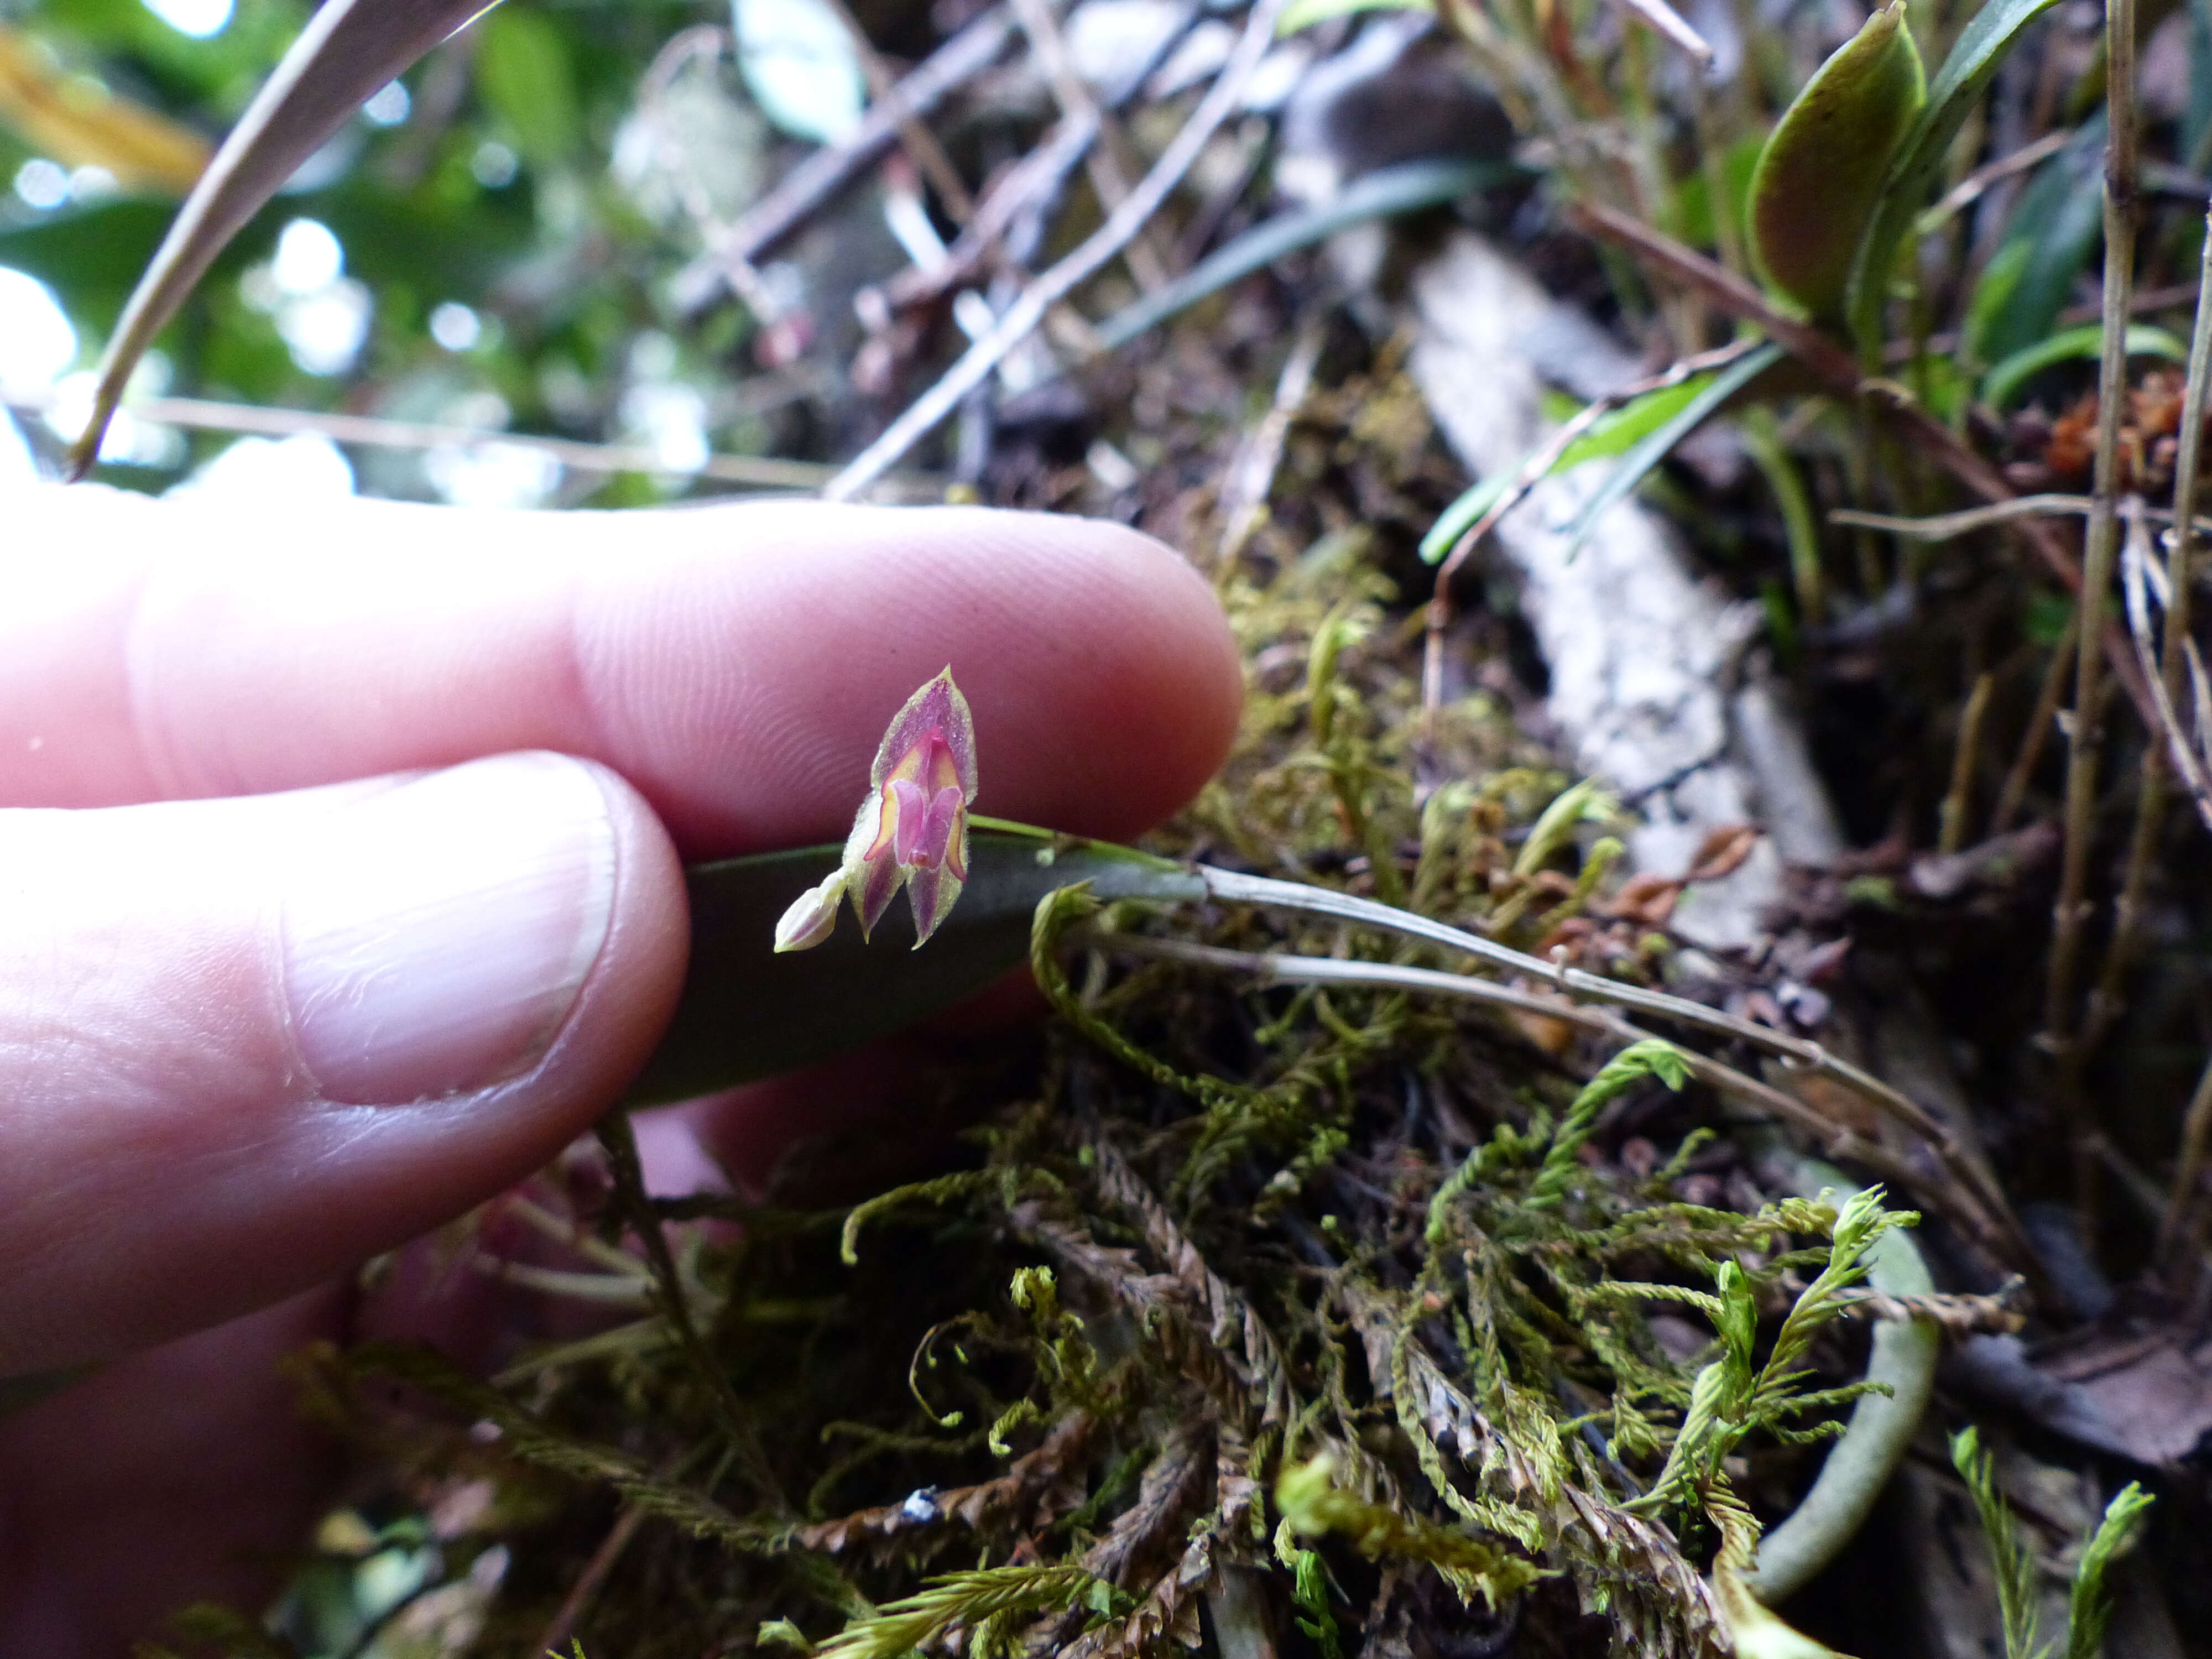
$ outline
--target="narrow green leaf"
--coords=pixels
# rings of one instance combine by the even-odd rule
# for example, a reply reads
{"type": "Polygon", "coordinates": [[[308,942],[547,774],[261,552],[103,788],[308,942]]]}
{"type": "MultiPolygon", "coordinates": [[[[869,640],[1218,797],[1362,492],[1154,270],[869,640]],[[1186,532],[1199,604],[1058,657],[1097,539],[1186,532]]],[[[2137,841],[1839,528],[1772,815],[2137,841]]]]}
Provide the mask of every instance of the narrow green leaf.
{"type": "Polygon", "coordinates": [[[925,947],[915,951],[910,915],[900,902],[865,943],[848,917],[827,942],[810,950],[778,955],[772,950],[776,920],[796,896],[838,866],[842,845],[833,844],[693,866],[686,873],[692,925],[691,958],[678,1011],[668,1031],[626,1097],[626,1105],[643,1106],[689,1098],[831,1056],[889,1034],[991,983],[1027,959],[1035,907],[1050,890],[1086,881],[1101,898],[1203,896],[1203,883],[1172,864],[1122,848],[1035,831],[978,827],[971,836],[969,879],[951,913],[925,947]]]}
{"type": "MultiPolygon", "coordinates": [[[[2040,371],[2067,360],[2097,358],[2101,349],[2101,328],[2091,323],[2062,331],[2010,356],[1992,368],[1982,384],[1982,399],[1992,408],[2002,410],[2011,403],[2027,382],[2040,371]]],[[[2125,349],[2130,356],[2157,356],[2179,364],[2187,362],[2186,344],[2168,331],[2149,325],[2130,325],[2126,331],[2125,349]]]]}
{"type": "Polygon", "coordinates": [[[1181,276],[1109,317],[1097,330],[1101,350],[1114,350],[1248,274],[1358,223],[1440,205],[1479,190],[1502,185],[1528,176],[1520,165],[1501,156],[1497,159],[1431,159],[1398,164],[1364,175],[1319,205],[1273,216],[1218,248],[1181,276]]]}
{"type": "Polygon", "coordinates": [[[2101,110],[2076,132],[2065,149],[2041,167],[2020,196],[2005,228],[2005,238],[1989,261],[1970,301],[1965,324],[1966,360],[1986,367],[2049,337],[2102,236],[2101,170],[2107,125],[2101,110]]]}
{"type": "Polygon", "coordinates": [[[1380,9],[1406,9],[1433,11],[1432,0],[1291,0],[1277,21],[1276,33],[1279,38],[1287,37],[1334,18],[1380,9]]]}
{"type": "Polygon", "coordinates": [[[1926,104],[1889,161],[1871,220],[1851,265],[1845,301],[1850,327],[1863,362],[1873,364],[1881,353],[1883,302],[1903,245],[1947,152],[2006,54],[2026,27],[2056,0],[1989,0],[1962,31],[1928,93],[1926,104]]]}
{"type": "Polygon", "coordinates": [[[222,248],[308,157],[368,99],[432,47],[486,9],[486,0],[327,0],[300,34],[210,161],[142,276],[109,340],[88,424],[70,451],[71,471],[79,475],[89,470],[131,370],[222,248]]]}
{"type": "Polygon", "coordinates": [[[1663,423],[1633,446],[1592,495],[1569,531],[1568,558],[1572,558],[1588,540],[1607,512],[1629,495],[1649,473],[1690,433],[1784,356],[1784,348],[1771,342],[1758,348],[1717,374],[1663,423]]]}
{"type": "Polygon", "coordinates": [[[1893,0],[1822,64],[1784,113],[1760,154],[1751,185],[1751,246],[1761,274],[1771,286],[1821,320],[1840,320],[1852,259],[1877,198],[1885,167],[1927,101],[1921,58],[1905,21],[1905,0],[1893,0]]]}
{"type": "MultiPolygon", "coordinates": [[[[1556,476],[1589,461],[1622,455],[1688,408],[1711,381],[1711,375],[1698,375],[1644,394],[1596,421],[1566,447],[1544,476],[1556,476]]],[[[1420,544],[1419,556],[1432,565],[1444,558],[1462,534],[1487,514],[1521,472],[1518,465],[1479,482],[1448,507],[1420,544]]]]}
{"type": "Polygon", "coordinates": [[[1459,539],[1492,509],[1520,472],[1517,466],[1479,480],[1448,507],[1425,537],[1418,550],[1423,562],[1434,566],[1444,559],[1459,539]]]}

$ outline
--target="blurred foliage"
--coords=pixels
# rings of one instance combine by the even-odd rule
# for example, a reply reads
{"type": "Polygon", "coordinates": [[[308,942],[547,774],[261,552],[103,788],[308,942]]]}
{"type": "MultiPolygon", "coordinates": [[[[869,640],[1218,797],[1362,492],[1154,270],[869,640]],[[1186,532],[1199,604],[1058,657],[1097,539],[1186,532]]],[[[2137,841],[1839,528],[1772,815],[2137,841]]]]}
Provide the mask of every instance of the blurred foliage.
{"type": "MultiPolygon", "coordinates": [[[[806,447],[804,387],[758,387],[750,313],[715,284],[679,280],[699,255],[699,234],[680,211],[653,213],[655,157],[611,172],[653,58],[674,34],[714,15],[695,3],[538,4],[519,0],[454,37],[353,119],[227,252],[161,343],[137,389],[252,404],[646,445],[673,463],[665,474],[567,477],[553,496],[561,502],[634,503],[684,490],[689,465],[706,447],[740,453],[806,447]],[[343,252],[343,270],[301,293],[272,283],[270,266],[286,226],[300,219],[328,228],[343,252]]],[[[29,186],[0,191],[0,261],[48,284],[76,325],[86,370],[177,205],[118,162],[138,128],[156,121],[175,138],[206,145],[227,130],[307,17],[298,0],[245,0],[216,33],[192,39],[137,0],[36,0],[0,7],[0,42],[69,85],[111,94],[76,115],[96,135],[66,154],[49,130],[19,118],[0,79],[0,178],[29,186]],[[67,200],[34,207],[52,187],[42,161],[67,177],[67,200]]],[[[535,495],[532,481],[471,476],[413,450],[351,449],[362,489],[399,496],[535,495]]],[[[209,432],[153,442],[111,441],[102,476],[137,488],[161,489],[234,439],[209,432]]],[[[707,99],[736,112],[723,131],[756,149],[718,160],[757,179],[771,161],[727,63],[705,78],[707,99]]]]}

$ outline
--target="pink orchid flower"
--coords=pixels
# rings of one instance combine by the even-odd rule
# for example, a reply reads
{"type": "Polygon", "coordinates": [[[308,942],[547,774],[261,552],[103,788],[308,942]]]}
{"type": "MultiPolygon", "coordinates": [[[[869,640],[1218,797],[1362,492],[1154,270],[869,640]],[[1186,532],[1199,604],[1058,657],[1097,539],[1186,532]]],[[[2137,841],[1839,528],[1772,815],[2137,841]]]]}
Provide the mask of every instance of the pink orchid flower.
{"type": "Polygon", "coordinates": [[[968,874],[968,809],[978,789],[972,715],[948,668],[917,690],[890,722],[872,768],[870,792],[860,807],[838,870],[794,902],[777,923],[775,951],[804,950],[823,942],[834,929],[841,899],[849,894],[865,938],[870,935],[902,884],[908,889],[919,945],[929,939],[959,896],[968,874]]]}

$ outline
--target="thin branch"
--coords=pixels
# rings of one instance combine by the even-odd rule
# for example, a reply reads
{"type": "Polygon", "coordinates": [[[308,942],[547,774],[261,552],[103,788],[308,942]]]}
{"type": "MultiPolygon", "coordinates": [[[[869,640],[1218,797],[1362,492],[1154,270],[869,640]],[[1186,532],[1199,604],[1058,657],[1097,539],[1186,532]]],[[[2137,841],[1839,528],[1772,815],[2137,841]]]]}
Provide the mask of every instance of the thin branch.
{"type": "Polygon", "coordinates": [[[633,1506],[624,1509],[574,1581],[559,1608],[538,1638],[532,1651],[557,1656],[647,1516],[646,1510],[633,1506]]]}
{"type": "Polygon", "coordinates": [[[1224,578],[1266,519],[1267,504],[1293,419],[1309,395],[1326,337],[1327,311],[1316,311],[1302,327],[1279,377],[1267,416],[1243,441],[1224,482],[1221,519],[1224,526],[1214,567],[1224,578]]]}
{"type": "MultiPolygon", "coordinates": [[[[2063,822],[2065,838],[2046,986],[2045,1036],[2060,1059],[2060,1094],[2073,1120],[2078,1198],[2087,1236],[2094,1236],[2095,1164],[2089,1142],[2094,1128],[2079,1091],[2081,1055],[2075,1042],[2075,980],[2090,906],[2086,895],[2094,844],[2102,720],[2099,679],[2106,655],[2100,647],[2118,539],[2119,431],[2125,403],[2128,305],[2133,278],[2136,214],[2135,0],[2107,0],[2107,138],[2103,210],[2105,252],[2099,416],[2093,477],[2093,506],[2085,537],[2081,592],[2081,626],[2075,675],[2063,822]]],[[[2146,725],[2156,726],[2155,706],[2146,711],[2146,725]]]]}
{"type": "Polygon", "coordinates": [[[1993,837],[2006,834],[2016,817],[2057,719],[2057,714],[2067,684],[2069,666],[2075,653],[2079,624],[2078,607],[2069,607],[2062,635],[2053,647],[2013,764],[2005,779],[1991,815],[1989,834],[1993,837]]]}
{"type": "Polygon", "coordinates": [[[1940,811],[1938,851],[1944,855],[1955,854],[1965,843],[1981,730],[1993,685],[1993,676],[1986,671],[1978,675],[1965,704],[1960,721],[1948,789],[1940,811]]]}
{"type": "Polygon", "coordinates": [[[1046,312],[1114,258],[1164,204],[1214,132],[1239,104],[1245,88],[1273,41],[1275,22],[1288,0],[1256,0],[1230,59],[1198,107],[1136,189],[1089,238],[1029,287],[988,332],[972,344],[941,380],[898,417],[883,434],[824,487],[823,495],[833,501],[850,499],[898,462],[952,411],[1042,319],[1046,312]]]}
{"type": "Polygon", "coordinates": [[[2148,586],[2149,538],[2140,498],[2130,496],[2124,509],[2127,523],[2122,573],[2126,615],[2142,666],[2158,704],[2160,726],[2149,733],[2139,764],[2136,810],[2111,937],[2079,1042],[2077,1066],[2100,1047],[2120,1014],[2125,973],[2132,964],[2166,805],[2176,769],[2208,828],[2212,828],[2212,776],[2181,729],[2177,707],[2184,659],[2194,647],[2185,634],[2176,647],[2172,638],[2171,593],[2166,594],[2169,659],[2164,672],[2152,653],[2146,591],[2148,586]]]}
{"type": "Polygon", "coordinates": [[[1925,237],[1946,221],[1975,202],[1993,185],[2036,165],[2066,147],[2075,136],[2070,130],[2061,129],[2051,132],[1975,171],[1948,191],[1936,204],[1922,215],[1914,230],[1915,240],[1925,237]]]}
{"type": "Polygon", "coordinates": [[[805,225],[815,212],[853,185],[897,140],[902,120],[928,118],[950,94],[985,70],[1001,56],[1016,30],[1003,8],[995,8],[967,25],[898,82],[891,95],[872,102],[854,134],[838,144],[824,147],[795,167],[732,227],[726,251],[749,261],[759,261],[805,225]]]}
{"type": "MultiPolygon", "coordinates": [[[[2154,603],[2164,616],[2170,598],[2166,572],[2154,560],[2140,498],[2129,497],[2122,510],[2126,529],[2120,557],[2120,579],[2124,611],[2140,665],[2153,677],[2154,691],[2164,699],[2166,687],[2155,638],[2163,629],[2150,619],[2154,603]]],[[[2181,702],[2167,700],[2160,703],[2160,732],[2167,747],[2166,759],[2179,766],[2185,777],[2203,776],[2208,764],[2203,732],[2200,728],[2192,738],[2189,726],[2203,726],[2204,663],[2193,638],[2181,641],[2180,671],[2189,680],[2192,720],[2184,721],[2181,702]]]]}
{"type": "MultiPolygon", "coordinates": [[[[539,454],[578,471],[599,474],[670,472],[658,452],[639,446],[611,445],[442,424],[397,421],[354,415],[280,409],[186,398],[160,397],[130,400],[122,411],[147,422],[197,429],[281,436],[311,434],[362,447],[408,449],[501,446],[539,454]]],[[[798,492],[817,489],[833,471],[823,465],[768,458],[714,453],[686,474],[757,489],[798,492]]],[[[55,405],[49,397],[0,398],[0,406],[43,415],[55,405]]]]}
{"type": "Polygon", "coordinates": [[[965,183],[934,136],[898,94],[898,85],[847,0],[827,0],[830,6],[848,33],[872,100],[888,109],[897,127],[901,144],[916,167],[935,188],[948,215],[957,224],[963,226],[975,212],[975,201],[965,183]]]}
{"type": "Polygon", "coordinates": [[[1703,36],[1662,0],[1614,0],[1616,3],[1646,23],[1698,61],[1701,68],[1710,70],[1715,59],[1715,50],[1703,36]]]}
{"type": "MultiPolygon", "coordinates": [[[[1093,122],[1098,131],[1098,144],[1085,155],[1086,168],[1103,210],[1109,212],[1127,200],[1131,190],[1126,168],[1136,163],[1136,154],[1119,121],[1094,99],[1070,61],[1063,37],[1045,0],[1009,0],[1012,9],[1065,117],[1093,122]]],[[[1125,250],[1125,261],[1139,288],[1146,293],[1156,292],[1170,278],[1166,260],[1147,227],[1141,228],[1125,250]]]]}
{"type": "MultiPolygon", "coordinates": [[[[2205,400],[2212,386],[2212,210],[2208,211],[2176,462],[2174,509],[2178,522],[2169,552],[2165,643],[2160,683],[2170,703],[2179,702],[2182,654],[2190,647],[2189,611],[2197,492],[2200,480],[2205,400]]],[[[2168,1273],[2179,1273],[2184,1245],[2193,1235],[2191,1222],[2212,1134],[2212,1060],[2208,1060],[2185,1121],[2181,1154],[2160,1239],[2160,1257],[2168,1273]]],[[[2187,775],[2187,762],[2177,752],[2172,762],[2187,775]]],[[[2179,734],[2170,726],[2166,733],[2170,745],[2179,734]]]]}
{"type": "Polygon", "coordinates": [[[2172,538],[2168,555],[2161,678],[2170,702],[2179,704],[2183,660],[2191,646],[2191,619],[2192,544],[2201,523],[2195,513],[2201,473],[2205,402],[2212,389],[2212,212],[2208,210],[2197,302],[2176,459],[2172,538]]]}
{"type": "MultiPolygon", "coordinates": [[[[731,245],[732,227],[720,217],[703,176],[697,167],[682,164],[665,169],[675,181],[680,204],[731,291],[750,311],[763,330],[773,329],[787,310],[750,259],[731,245]]],[[[641,115],[658,118],[677,76],[693,59],[702,57],[715,64],[726,50],[734,56],[738,48],[731,31],[718,25],[697,25],[679,32],[659,50],[641,78],[639,106],[641,115]]],[[[665,135],[667,130],[662,119],[651,118],[647,124],[665,135]]],[[[670,143],[664,136],[656,139],[656,149],[670,143]]]]}
{"type": "Polygon", "coordinates": [[[2212,1209],[2203,1203],[2199,1189],[2212,1147],[2212,1058],[2207,1059],[2185,1116],[2179,1160],[2160,1238],[2160,1255],[2168,1273],[2179,1282],[2176,1288],[2185,1291],[2191,1286],[2204,1246],[2208,1218],[2212,1220],[2212,1209]]]}
{"type": "Polygon", "coordinates": [[[1018,220],[1027,214],[1044,212],[1098,135],[1097,123],[1069,116],[1056,123],[1043,139],[1008,167],[987,189],[974,214],[947,248],[945,258],[929,265],[909,265],[871,291],[893,313],[933,303],[960,288],[975,283],[1008,258],[1003,245],[1018,220]]]}
{"type": "Polygon", "coordinates": [[[1981,529],[2023,519],[2050,515],[2087,516],[2094,505],[2089,496],[2062,494],[2038,494],[1946,514],[1917,517],[1906,517],[1844,508],[1832,509],[1827,515],[1829,522],[1840,526],[1870,529],[1911,540],[1933,542],[1948,540],[1981,529]]]}

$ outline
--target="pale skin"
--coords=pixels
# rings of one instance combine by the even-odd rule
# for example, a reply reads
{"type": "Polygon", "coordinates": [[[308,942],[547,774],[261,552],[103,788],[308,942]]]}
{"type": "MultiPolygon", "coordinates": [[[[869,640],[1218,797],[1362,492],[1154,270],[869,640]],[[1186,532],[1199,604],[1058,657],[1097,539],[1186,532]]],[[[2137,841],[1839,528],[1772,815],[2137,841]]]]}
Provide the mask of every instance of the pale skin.
{"type": "MultiPolygon", "coordinates": [[[[1207,586],[1166,549],[1112,526],[1025,515],[774,505],[615,514],[508,515],[388,504],[261,509],[155,502],[86,489],[35,489],[7,501],[0,578],[0,1375],[100,1361],[88,1381],[0,1421],[0,1655],[119,1656],[186,1599],[260,1593],[270,1553],[297,1540],[332,1488],[332,1456],[297,1419],[279,1357],[358,1322],[351,1270],[520,1181],[592,1124],[653,1048],[679,985],[688,946],[682,862],[842,836],[887,715],[948,662],[976,712],[982,811],[1110,837],[1133,836],[1185,801],[1223,758],[1237,717],[1237,654],[1207,586]]],[[[651,1136],[661,1166],[756,1176],[788,1138],[895,1107],[895,1069],[860,1060],[824,1089],[800,1079],[729,1097],[662,1122],[651,1136]]],[[[401,1305],[376,1310],[380,1329],[432,1316],[401,1305]]]]}

